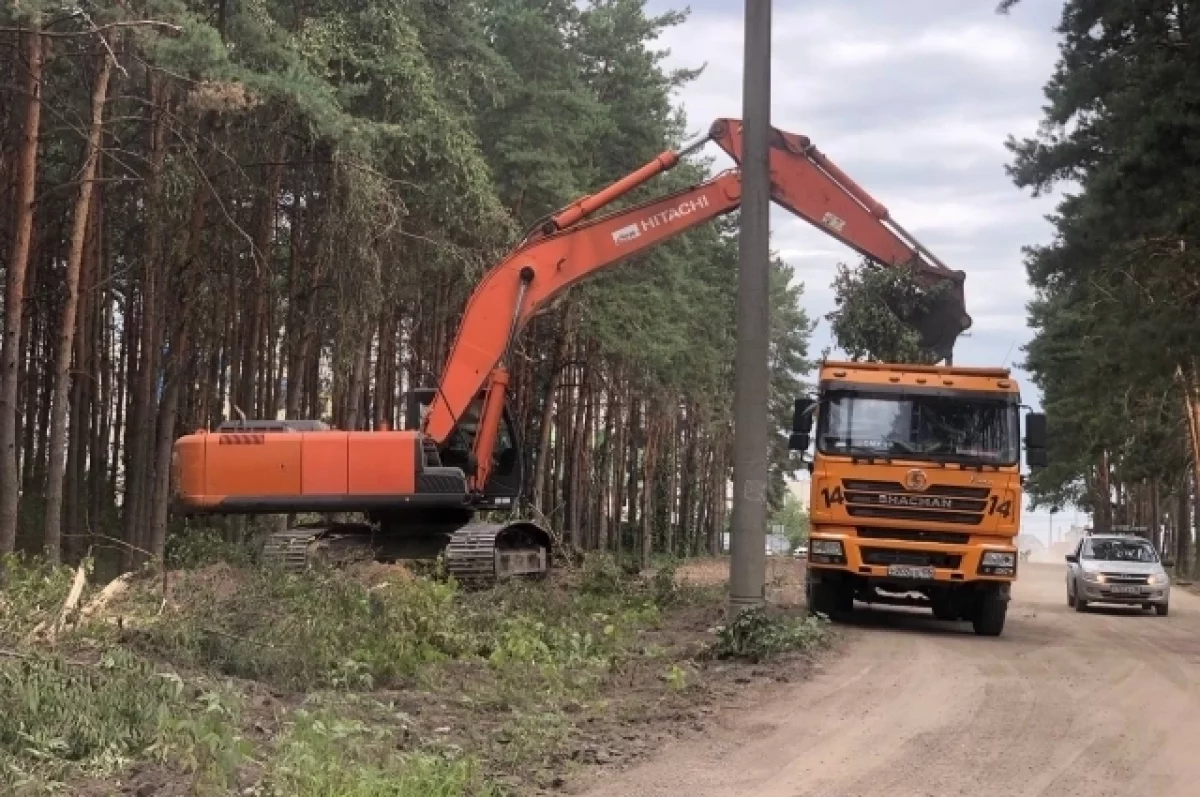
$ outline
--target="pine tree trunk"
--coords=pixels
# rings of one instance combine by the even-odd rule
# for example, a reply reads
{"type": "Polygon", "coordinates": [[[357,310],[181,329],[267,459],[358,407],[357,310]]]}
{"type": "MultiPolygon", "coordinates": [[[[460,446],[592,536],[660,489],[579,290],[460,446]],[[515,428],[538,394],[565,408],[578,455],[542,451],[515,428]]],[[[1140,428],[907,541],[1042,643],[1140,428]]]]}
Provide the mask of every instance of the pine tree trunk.
{"type": "Polygon", "coordinates": [[[71,384],[70,369],[76,334],[76,319],[79,302],[79,280],[87,233],[103,126],[103,113],[113,66],[111,56],[105,54],[92,93],[91,106],[92,114],[78,196],[74,209],[74,220],[67,263],[66,296],[58,342],[50,427],[48,476],[44,538],[45,555],[53,563],[59,562],[61,551],[63,489],[66,465],[66,429],[68,413],[68,396],[71,384]]]}
{"type": "Polygon", "coordinates": [[[552,478],[553,454],[551,450],[552,440],[552,429],[555,407],[555,400],[561,380],[571,340],[572,314],[571,306],[567,305],[562,324],[562,333],[551,359],[549,374],[549,383],[543,398],[541,420],[539,431],[540,436],[536,456],[535,480],[531,493],[531,497],[539,511],[548,515],[552,508],[549,498],[548,487],[552,478]]]}
{"type": "Polygon", "coordinates": [[[646,433],[642,472],[642,506],[640,531],[639,564],[644,569],[650,566],[653,551],[656,513],[656,490],[659,462],[660,432],[660,422],[655,402],[648,402],[647,406],[645,427],[646,433]]]}
{"type": "Polygon", "coordinates": [[[163,187],[162,175],[166,153],[165,142],[166,128],[160,81],[152,75],[149,79],[149,151],[145,195],[147,215],[144,243],[141,303],[141,324],[136,353],[131,350],[129,365],[133,378],[126,430],[124,459],[125,465],[125,490],[123,509],[124,538],[132,546],[125,550],[124,569],[133,569],[143,558],[137,549],[142,548],[149,516],[153,446],[154,391],[159,371],[160,353],[162,349],[160,297],[164,234],[161,210],[163,187]]]}
{"type": "Polygon", "coordinates": [[[43,41],[35,18],[31,33],[26,36],[25,80],[22,87],[24,96],[24,121],[17,159],[14,235],[7,266],[3,341],[0,350],[0,556],[14,551],[18,521],[19,478],[16,430],[17,400],[17,372],[21,347],[20,332],[24,301],[24,288],[32,235],[37,172],[43,63],[43,41]]]}
{"type": "Polygon", "coordinates": [[[584,469],[586,437],[585,431],[589,422],[587,397],[589,376],[589,369],[586,363],[580,369],[579,382],[567,461],[569,465],[569,476],[567,513],[572,543],[581,550],[585,545],[582,525],[583,485],[582,473],[584,469]]]}

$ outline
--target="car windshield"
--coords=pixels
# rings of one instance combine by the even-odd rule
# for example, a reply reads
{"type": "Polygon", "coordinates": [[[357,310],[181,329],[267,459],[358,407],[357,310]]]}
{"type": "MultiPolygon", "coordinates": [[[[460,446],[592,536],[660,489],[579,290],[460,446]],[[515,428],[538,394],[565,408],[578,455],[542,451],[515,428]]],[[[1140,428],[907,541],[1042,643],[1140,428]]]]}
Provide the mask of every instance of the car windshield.
{"type": "Polygon", "coordinates": [[[1016,402],[1011,400],[969,398],[963,395],[904,393],[891,394],[854,391],[835,391],[828,394],[819,415],[818,446],[821,453],[986,463],[992,465],[1011,465],[1017,463],[1019,425],[1016,402]]]}
{"type": "Polygon", "coordinates": [[[1158,558],[1154,548],[1148,542],[1132,540],[1090,539],[1084,545],[1083,558],[1088,560],[1107,561],[1118,561],[1148,563],[1158,562],[1158,558]]]}

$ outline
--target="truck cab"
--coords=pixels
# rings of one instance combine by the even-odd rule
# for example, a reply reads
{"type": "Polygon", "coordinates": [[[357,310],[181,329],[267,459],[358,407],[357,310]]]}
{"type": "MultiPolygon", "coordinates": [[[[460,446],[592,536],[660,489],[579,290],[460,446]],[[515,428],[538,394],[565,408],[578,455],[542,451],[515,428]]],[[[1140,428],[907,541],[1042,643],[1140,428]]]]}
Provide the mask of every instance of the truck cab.
{"type": "MultiPolygon", "coordinates": [[[[1022,499],[1020,391],[1007,369],[825,361],[821,366],[817,397],[797,400],[789,447],[803,452],[813,446],[810,547],[805,588],[811,610],[835,617],[853,610],[854,601],[928,607],[939,620],[970,620],[979,635],[1002,633],[1011,583],[1016,580],[1022,499]]],[[[1031,469],[1046,463],[1046,418],[1037,412],[1026,415],[1025,454],[1031,469]]]]}

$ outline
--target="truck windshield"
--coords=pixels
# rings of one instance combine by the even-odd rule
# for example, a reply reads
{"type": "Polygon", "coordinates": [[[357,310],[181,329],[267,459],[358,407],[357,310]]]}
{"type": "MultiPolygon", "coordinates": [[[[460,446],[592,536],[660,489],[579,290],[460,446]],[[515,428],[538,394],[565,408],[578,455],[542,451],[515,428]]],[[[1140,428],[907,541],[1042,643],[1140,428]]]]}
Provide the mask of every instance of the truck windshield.
{"type": "Polygon", "coordinates": [[[1018,462],[1019,422],[1015,400],[974,398],[963,395],[904,393],[891,394],[860,391],[832,391],[827,393],[818,416],[818,449],[825,454],[917,459],[998,465],[1012,465],[1018,462]]]}
{"type": "Polygon", "coordinates": [[[1158,558],[1154,549],[1148,542],[1136,540],[1087,539],[1082,555],[1083,559],[1113,562],[1120,561],[1147,563],[1157,562],[1158,558]]]}

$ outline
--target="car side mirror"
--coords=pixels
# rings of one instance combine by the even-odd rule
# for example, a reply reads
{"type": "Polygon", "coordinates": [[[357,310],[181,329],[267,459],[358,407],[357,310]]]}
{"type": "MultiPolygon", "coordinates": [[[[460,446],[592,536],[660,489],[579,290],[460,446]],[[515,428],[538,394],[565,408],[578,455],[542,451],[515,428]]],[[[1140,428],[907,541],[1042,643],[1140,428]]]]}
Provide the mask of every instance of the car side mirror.
{"type": "Polygon", "coordinates": [[[1067,554],[1064,559],[1069,563],[1078,563],[1079,560],[1077,554],[1067,554]]]}
{"type": "Polygon", "coordinates": [[[1046,417],[1045,413],[1029,413],[1026,417],[1026,433],[1025,437],[1026,461],[1030,469],[1039,469],[1047,466],[1049,462],[1047,447],[1048,438],[1046,417]]]}

